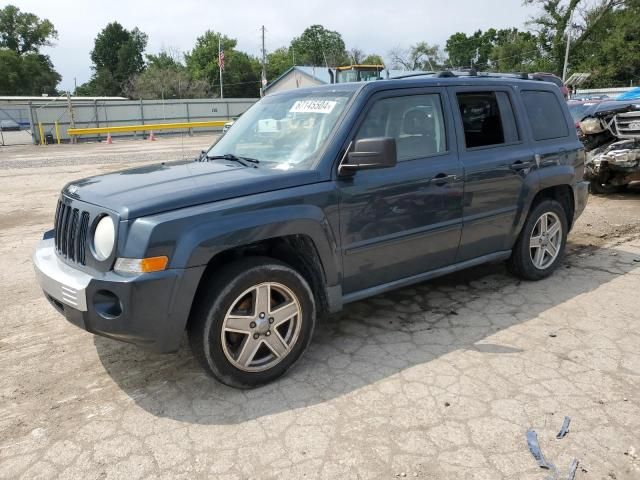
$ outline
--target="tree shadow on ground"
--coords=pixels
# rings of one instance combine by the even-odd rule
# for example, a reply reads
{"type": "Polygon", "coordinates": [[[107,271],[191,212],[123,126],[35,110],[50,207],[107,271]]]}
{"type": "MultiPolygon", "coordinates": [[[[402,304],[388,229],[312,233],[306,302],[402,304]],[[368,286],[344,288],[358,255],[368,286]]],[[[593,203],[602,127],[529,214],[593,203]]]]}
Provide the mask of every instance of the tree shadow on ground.
{"type": "MultiPolygon", "coordinates": [[[[522,348],[492,343],[491,336],[502,330],[538,317],[546,311],[598,288],[639,267],[640,257],[623,251],[604,248],[580,249],[570,245],[569,254],[554,276],[540,282],[522,282],[509,275],[502,264],[485,265],[348,305],[343,312],[320,321],[309,349],[299,363],[282,379],[261,388],[245,391],[224,386],[205,374],[192,356],[185,342],[177,355],[159,355],[146,352],[134,346],[98,337],[94,341],[100,359],[109,375],[136,404],[153,415],[196,424],[236,424],[279,412],[306,407],[340,397],[416,366],[432,361],[455,350],[466,349],[489,355],[510,355],[522,353],[522,348]]],[[[541,336],[548,337],[551,332],[540,332],[541,336]]]]}

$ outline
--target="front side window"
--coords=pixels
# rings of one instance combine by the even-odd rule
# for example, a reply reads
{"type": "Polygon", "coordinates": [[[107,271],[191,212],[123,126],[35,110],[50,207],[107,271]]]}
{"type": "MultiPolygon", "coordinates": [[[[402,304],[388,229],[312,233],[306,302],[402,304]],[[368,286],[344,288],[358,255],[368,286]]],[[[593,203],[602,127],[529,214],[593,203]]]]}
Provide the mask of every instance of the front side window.
{"type": "Polygon", "coordinates": [[[447,152],[446,134],[441,99],[439,94],[425,94],[381,99],[376,102],[368,112],[356,135],[356,139],[379,137],[395,137],[397,149],[397,157],[399,161],[403,161],[426,157],[447,152]]]}
{"type": "MultiPolygon", "coordinates": [[[[504,95],[501,100],[509,102],[507,94],[500,92],[466,92],[457,94],[457,98],[464,130],[466,148],[472,148],[496,145],[507,143],[504,122],[500,111],[498,94],[504,95]]],[[[507,113],[513,117],[513,113],[508,102],[509,109],[507,113]]],[[[511,137],[513,133],[509,132],[511,137]]]]}
{"type": "Polygon", "coordinates": [[[553,92],[545,91],[535,91],[531,90],[522,92],[523,101],[531,125],[533,136],[536,141],[540,141],[564,137],[568,136],[569,132],[564,114],[557,97],[553,92]]]}
{"type": "Polygon", "coordinates": [[[294,169],[312,169],[330,134],[344,110],[355,90],[330,90],[325,92],[312,91],[300,92],[295,91],[265,97],[254,105],[235,122],[232,128],[215,143],[207,152],[207,156],[229,155],[254,158],[260,161],[260,167],[273,168],[285,170],[294,169]]]}

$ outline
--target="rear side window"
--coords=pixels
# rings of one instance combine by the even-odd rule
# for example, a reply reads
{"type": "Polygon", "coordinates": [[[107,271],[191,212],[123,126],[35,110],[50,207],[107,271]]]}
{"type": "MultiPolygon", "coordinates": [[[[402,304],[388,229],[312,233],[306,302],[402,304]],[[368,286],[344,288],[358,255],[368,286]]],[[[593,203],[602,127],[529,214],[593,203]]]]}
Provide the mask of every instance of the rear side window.
{"type": "Polygon", "coordinates": [[[564,137],[568,136],[569,132],[563,111],[557,97],[554,93],[546,91],[523,91],[522,96],[525,108],[531,125],[533,136],[536,141],[540,141],[564,137]]]}
{"type": "Polygon", "coordinates": [[[511,103],[508,95],[504,92],[466,92],[456,94],[464,129],[466,148],[472,148],[512,143],[519,139],[511,103]]]}

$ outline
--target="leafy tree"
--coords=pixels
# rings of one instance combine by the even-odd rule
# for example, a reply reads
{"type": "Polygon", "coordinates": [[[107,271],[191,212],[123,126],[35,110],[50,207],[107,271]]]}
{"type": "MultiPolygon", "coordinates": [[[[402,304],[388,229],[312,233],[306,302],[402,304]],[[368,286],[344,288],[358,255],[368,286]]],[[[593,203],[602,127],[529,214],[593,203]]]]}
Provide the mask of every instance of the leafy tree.
{"type": "Polygon", "coordinates": [[[333,31],[327,29],[321,25],[312,25],[304,30],[300,36],[293,39],[290,47],[295,53],[296,63],[301,65],[324,66],[333,67],[350,64],[349,58],[346,52],[345,44],[340,33],[333,31]]]}
{"type": "Polygon", "coordinates": [[[0,95],[18,95],[20,90],[22,81],[21,59],[14,50],[4,49],[0,49],[0,95]]]}
{"type": "Polygon", "coordinates": [[[159,66],[154,65],[147,68],[144,72],[131,78],[127,84],[125,90],[129,98],[154,99],[183,98],[203,98],[209,95],[208,83],[204,80],[193,80],[184,67],[180,68],[176,68],[159,66]]]}
{"type": "Polygon", "coordinates": [[[116,96],[124,94],[125,84],[131,77],[142,72],[145,66],[143,55],[147,42],[148,37],[136,27],[130,31],[117,22],[111,22],[96,37],[93,50],[91,51],[94,73],[91,80],[80,88],[80,92],[96,95],[116,96]]]}
{"type": "Polygon", "coordinates": [[[520,72],[545,71],[549,69],[548,65],[542,57],[537,37],[529,32],[523,32],[513,27],[513,29],[505,29],[497,31],[494,44],[489,57],[489,63],[491,68],[497,71],[508,72],[520,72]]]}
{"type": "Polygon", "coordinates": [[[55,71],[49,57],[38,52],[42,46],[50,46],[57,35],[52,23],[48,20],[43,20],[31,13],[21,12],[19,8],[9,5],[0,10],[0,95],[27,95],[56,94],[56,87],[61,79],[60,75],[55,71]]]}
{"type": "Polygon", "coordinates": [[[177,69],[184,66],[181,61],[181,54],[175,49],[170,48],[161,50],[158,54],[146,54],[147,67],[149,68],[153,67],[168,68],[175,68],[177,69]]]}
{"type": "Polygon", "coordinates": [[[51,46],[58,35],[52,23],[46,19],[41,19],[33,13],[21,12],[19,8],[13,5],[8,5],[0,10],[0,48],[7,48],[13,51],[18,55],[22,55],[28,52],[37,53],[42,46],[51,46]]]}
{"type": "Polygon", "coordinates": [[[456,68],[465,67],[470,67],[475,61],[477,57],[477,44],[476,39],[472,36],[468,36],[464,33],[458,32],[449,37],[446,43],[445,50],[448,54],[450,64],[456,68]]]}
{"type": "Polygon", "coordinates": [[[48,56],[36,53],[27,53],[23,55],[19,55],[14,51],[7,49],[0,49],[0,95],[39,95],[43,94],[56,95],[56,85],[60,82],[61,78],[59,74],[55,71],[48,56]]]}
{"type": "Polygon", "coordinates": [[[362,61],[363,64],[368,65],[384,65],[384,62],[383,57],[377,54],[368,54],[362,61]]]}
{"type": "MultiPolygon", "coordinates": [[[[596,26],[592,28],[589,36],[583,40],[579,46],[575,47],[571,56],[572,71],[592,73],[586,86],[596,87],[617,86],[626,86],[640,78],[640,57],[638,53],[640,49],[640,0],[628,0],[623,8],[613,9],[603,15],[599,20],[596,26]]],[[[599,11],[595,10],[586,14],[586,21],[589,25],[592,21],[592,16],[599,16],[599,11]]]]}
{"type": "Polygon", "coordinates": [[[261,66],[258,59],[236,49],[237,41],[218,32],[208,31],[197,39],[194,49],[185,54],[186,67],[193,79],[206,81],[214,95],[220,93],[220,80],[218,58],[218,38],[224,50],[225,61],[225,69],[223,73],[224,97],[255,97],[259,96],[261,66]]]}
{"type": "Polygon", "coordinates": [[[147,67],[142,73],[132,76],[125,86],[125,92],[129,98],[154,99],[179,98],[200,98],[208,96],[209,92],[208,83],[204,80],[194,80],[189,73],[185,66],[180,60],[180,53],[176,50],[164,49],[157,54],[146,55],[147,61],[147,67]]]}
{"type": "Polygon", "coordinates": [[[391,58],[393,67],[408,70],[424,70],[429,71],[436,70],[441,67],[444,60],[442,53],[438,45],[430,45],[426,42],[418,42],[407,50],[397,49],[392,50],[389,54],[391,58]]]}
{"type": "Polygon", "coordinates": [[[54,69],[51,61],[48,56],[36,53],[28,53],[22,56],[22,62],[21,69],[23,81],[22,80],[21,95],[38,94],[57,95],[56,86],[60,81],[61,77],[54,69]]]}
{"type": "Polygon", "coordinates": [[[538,5],[542,11],[539,16],[533,18],[530,23],[538,33],[541,48],[546,52],[553,74],[562,75],[566,45],[566,32],[570,28],[578,34],[572,44],[572,48],[577,49],[588,39],[610,12],[623,5],[630,0],[598,0],[595,7],[589,9],[584,0],[523,0],[526,5],[538,5]]]}
{"type": "Polygon", "coordinates": [[[293,66],[293,55],[289,48],[285,47],[281,47],[267,54],[266,74],[269,82],[274,80],[284,73],[286,71],[293,66]]]}

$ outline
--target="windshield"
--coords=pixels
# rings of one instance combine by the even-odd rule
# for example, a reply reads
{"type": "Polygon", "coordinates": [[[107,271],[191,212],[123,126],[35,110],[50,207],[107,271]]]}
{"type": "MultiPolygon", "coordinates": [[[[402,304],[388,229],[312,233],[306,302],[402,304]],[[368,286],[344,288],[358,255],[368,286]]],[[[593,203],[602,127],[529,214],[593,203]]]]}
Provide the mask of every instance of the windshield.
{"type": "Polygon", "coordinates": [[[577,103],[575,104],[570,104],[568,105],[570,113],[575,122],[578,122],[582,120],[586,114],[586,112],[592,108],[597,103],[577,103]]]}
{"type": "Polygon", "coordinates": [[[327,139],[354,91],[336,91],[328,90],[324,92],[315,91],[297,92],[268,96],[261,100],[244,113],[207,153],[210,157],[215,156],[232,155],[257,159],[260,167],[283,169],[311,169],[327,139]]]}

